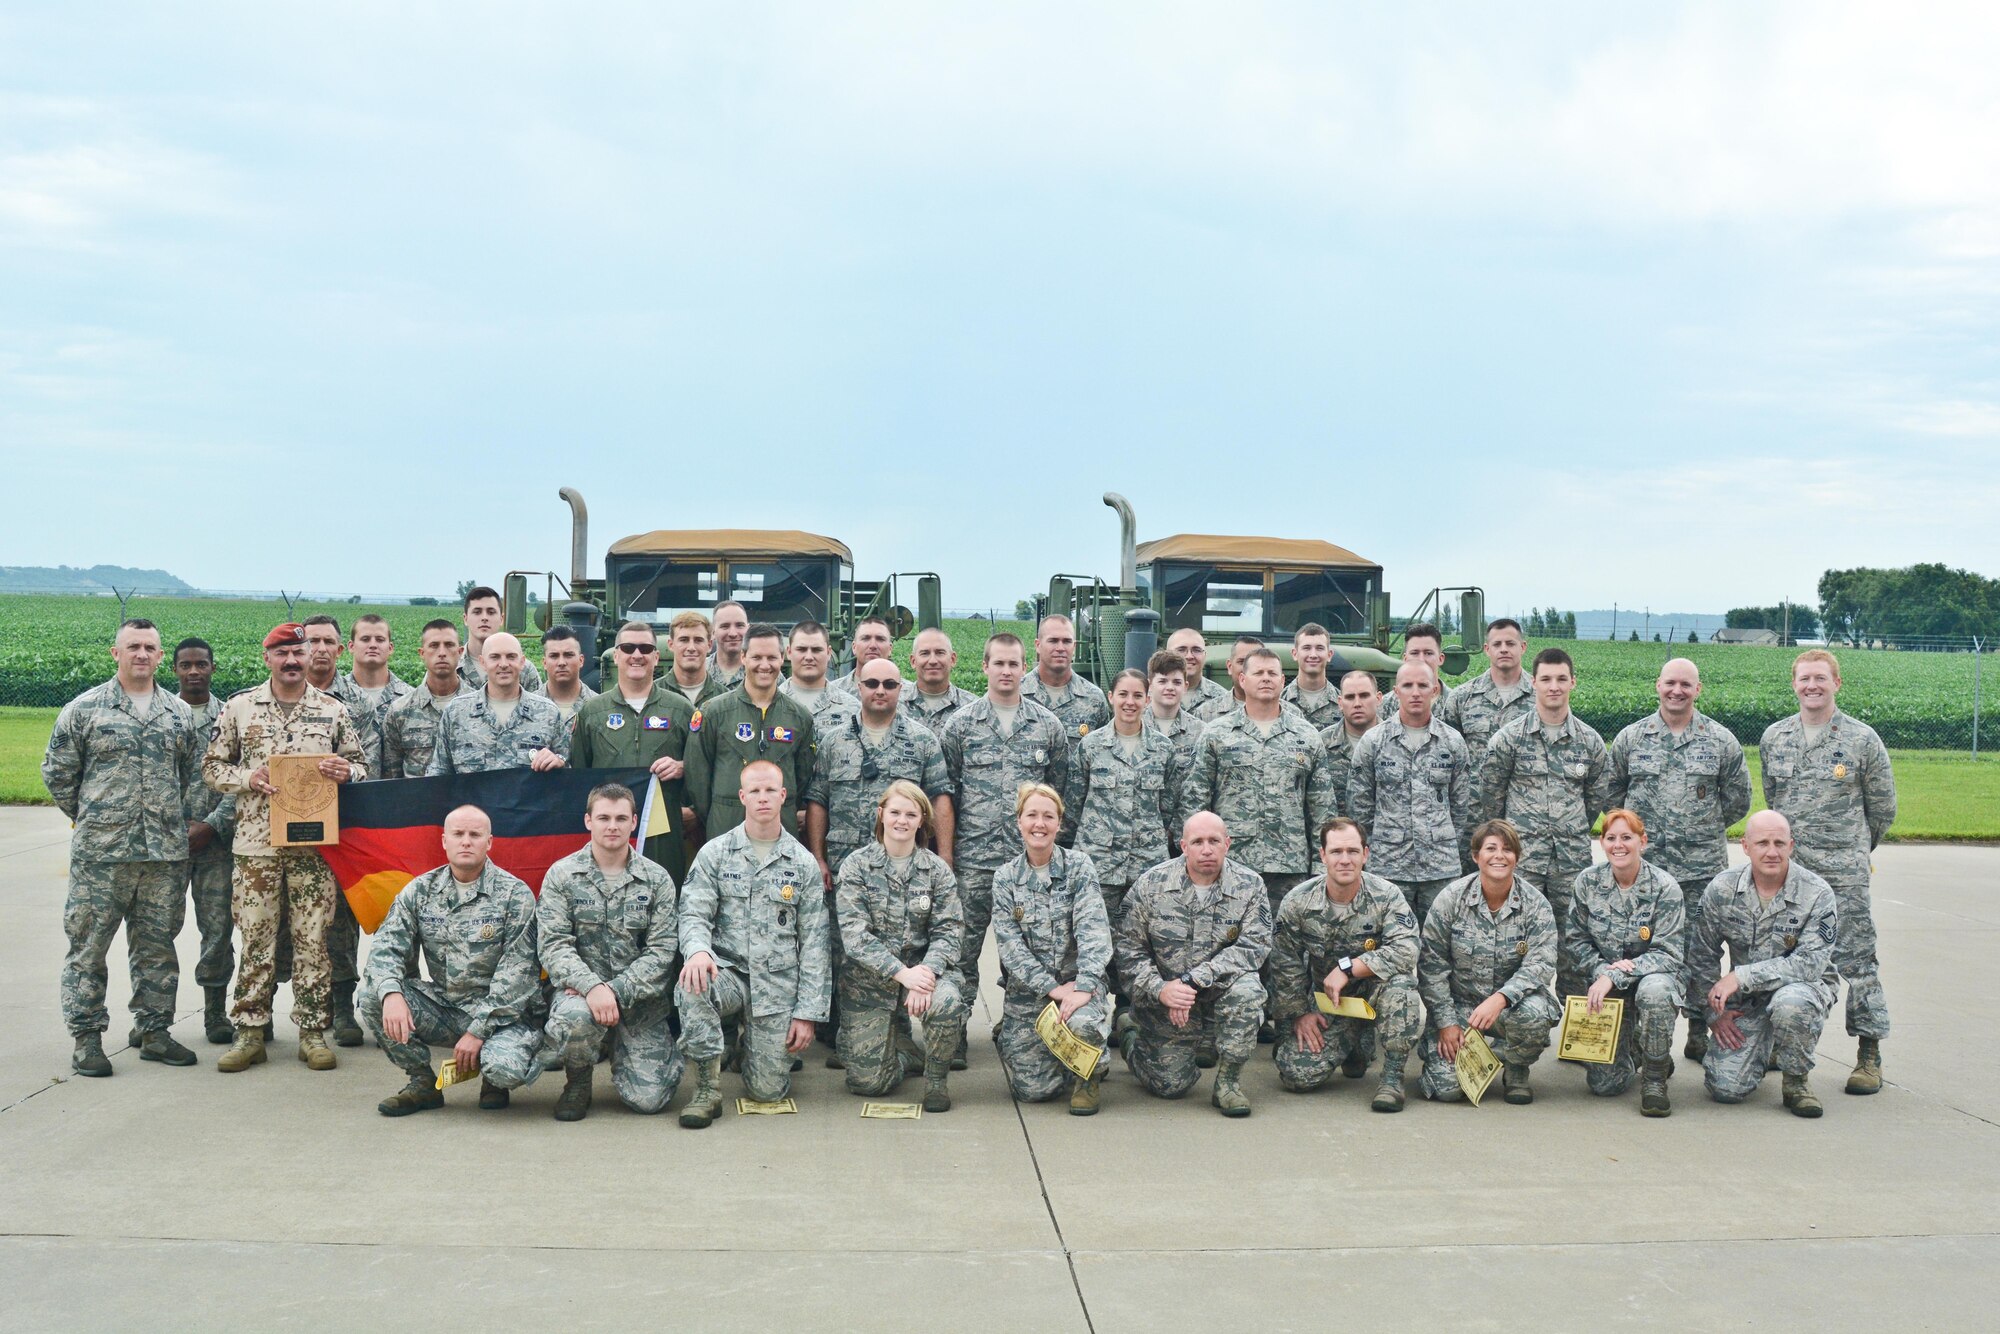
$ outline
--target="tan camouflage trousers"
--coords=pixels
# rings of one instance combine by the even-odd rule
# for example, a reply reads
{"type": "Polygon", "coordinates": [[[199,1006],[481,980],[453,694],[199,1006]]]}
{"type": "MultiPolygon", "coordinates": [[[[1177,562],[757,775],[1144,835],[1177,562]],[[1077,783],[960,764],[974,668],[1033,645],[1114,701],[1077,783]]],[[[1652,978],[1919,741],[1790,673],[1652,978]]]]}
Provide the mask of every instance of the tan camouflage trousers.
{"type": "Polygon", "coordinates": [[[1256,1053],[1259,1026],[1266,1009],[1266,993],[1258,976],[1244,973],[1225,986],[1199,989],[1186,1027],[1176,1027],[1157,997],[1140,994],[1132,998],[1132,1014],[1137,1033],[1127,1063],[1132,1073],[1149,1092],[1166,1099],[1183,1097],[1201,1077],[1197,1058],[1205,1033],[1213,1032],[1216,1056],[1220,1063],[1245,1063],[1256,1053]]]}
{"type": "Polygon", "coordinates": [[[193,976],[198,986],[205,987],[228,987],[234,971],[234,948],[232,910],[233,854],[218,841],[189,861],[188,892],[199,934],[200,952],[193,976]]]}
{"type": "MultiPolygon", "coordinates": [[[[1067,1095],[1075,1078],[1053,1054],[1034,1030],[1035,1021],[1051,998],[1009,990],[1004,999],[1001,1023],[996,1042],[1013,1098],[1025,1102],[1043,1102],[1067,1095]]],[[[1104,1046],[1110,1018],[1109,997],[1100,991],[1070,1016],[1068,1026],[1077,1037],[1094,1046],[1104,1046]]]]}
{"type": "Polygon", "coordinates": [[[1379,1042],[1386,1062],[1393,1067],[1405,1064],[1421,1029],[1421,1002],[1413,977],[1400,976],[1387,979],[1368,979],[1343,991],[1367,999],[1378,1014],[1374,1021],[1340,1017],[1326,1017],[1322,1033],[1323,1048],[1315,1054],[1300,1043],[1292,1024],[1281,1025],[1274,1056],[1281,1084],[1289,1091],[1304,1092],[1320,1088],[1330,1081],[1349,1055],[1368,1052],[1379,1042]]]}
{"type": "MultiPolygon", "coordinates": [[[[909,1075],[924,1073],[924,1063],[897,1049],[899,1031],[907,1031],[908,1016],[901,1008],[901,988],[889,993],[878,986],[854,982],[844,975],[839,989],[842,1019],[837,1048],[845,1069],[846,1088],[854,1094],[877,1096],[890,1092],[909,1075]]],[[[938,977],[928,1011],[920,1020],[927,1061],[942,1070],[947,1067],[961,1040],[967,1017],[956,978],[948,974],[938,977]]]]}
{"type": "Polygon", "coordinates": [[[288,916],[295,948],[292,1019],[301,1032],[322,1032],[327,1028],[330,981],[326,937],[339,892],[329,867],[316,851],[280,850],[268,856],[236,856],[232,892],[232,914],[242,938],[242,953],[231,1010],[232,1021],[240,1028],[270,1023],[276,983],[276,948],[280,917],[288,916]]]}
{"type": "Polygon", "coordinates": [[[180,970],[174,942],[185,919],[187,862],[71,862],[63,922],[68,944],[60,975],[60,996],[65,1025],[72,1036],[103,1033],[109,1027],[107,956],[120,925],[125,927],[133,995],[129,1007],[140,1032],[166,1031],[173,1021],[180,970]]]}
{"type": "Polygon", "coordinates": [[[1681,1005],[1683,986],[1678,976],[1654,974],[1641,978],[1631,992],[1624,995],[1625,1007],[1614,1061],[1607,1063],[1585,1063],[1586,1084],[1592,1094],[1611,1097],[1630,1089],[1643,1061],[1666,1062],[1671,1056],[1673,1030],[1681,1005]]]}
{"type": "Polygon", "coordinates": [[[1725,1050],[1711,1035],[1703,1064],[1706,1089],[1713,1100],[1724,1103],[1739,1103],[1756,1091],[1769,1069],[1774,1065],[1787,1075],[1806,1076],[1814,1066],[1814,1051],[1833,1003],[1833,990],[1817,983],[1791,983],[1779,986],[1765,998],[1733,997],[1731,1005],[1742,1009],[1737,1023],[1745,1039],[1744,1046],[1734,1051],[1725,1050]]]}
{"type": "MultiPolygon", "coordinates": [[[[336,892],[334,913],[326,931],[326,949],[329,961],[330,980],[336,986],[359,982],[359,925],[343,893],[336,892]]],[[[275,976],[280,983],[291,980],[294,959],[294,951],[288,915],[281,911],[277,938],[275,976]]]]}

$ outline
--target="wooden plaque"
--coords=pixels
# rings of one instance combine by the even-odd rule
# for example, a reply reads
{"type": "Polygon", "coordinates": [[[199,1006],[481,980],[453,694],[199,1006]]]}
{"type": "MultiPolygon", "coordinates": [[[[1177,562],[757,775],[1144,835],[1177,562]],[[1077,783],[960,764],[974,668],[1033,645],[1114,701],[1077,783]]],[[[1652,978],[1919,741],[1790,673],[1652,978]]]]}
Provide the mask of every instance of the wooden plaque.
{"type": "Polygon", "coordinates": [[[273,756],[268,765],[276,790],[269,800],[270,845],[275,848],[333,845],[339,842],[338,804],[339,784],[319,773],[318,764],[327,754],[273,756]]]}

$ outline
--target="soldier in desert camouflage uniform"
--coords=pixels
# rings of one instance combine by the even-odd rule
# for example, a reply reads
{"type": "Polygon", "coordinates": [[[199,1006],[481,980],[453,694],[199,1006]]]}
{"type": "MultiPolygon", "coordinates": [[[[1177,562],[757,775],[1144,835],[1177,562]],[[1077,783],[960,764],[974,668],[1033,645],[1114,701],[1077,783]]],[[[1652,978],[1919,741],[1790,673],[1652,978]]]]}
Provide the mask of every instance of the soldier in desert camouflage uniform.
{"type": "Polygon", "coordinates": [[[73,1071],[93,1078],[113,1074],[101,1040],[108,1025],[106,954],[121,924],[125,927],[133,992],[130,1005],[142,1058],[185,1067],[197,1058],[170,1036],[180,973],[174,942],[185,917],[193,791],[199,758],[197,721],[185,703],[154,684],[162,649],[159,631],[150,620],[123,621],[112,641],[116,675],[65,705],[54,724],[42,764],[42,778],[56,805],[72,822],[68,891],[63,918],[68,947],[60,976],[64,1021],[74,1040],[73,1071]]]}
{"type": "Polygon", "coordinates": [[[702,1129],[721,1115],[720,1075],[724,1019],[742,1016],[742,1072],[751,1098],[770,1102],[788,1096],[792,1058],[813,1042],[816,1025],[826,1019],[832,991],[829,925],[818,865],[808,850],[785,830],[782,817],[787,801],[783,777],[776,764],[761,759],[743,766],[737,800],[744,819],[698,852],[680,899],[680,940],[686,962],[680,973],[674,1000],[681,1013],[683,1045],[700,1082],[680,1116],[682,1127],[702,1129]]]}
{"type": "Polygon", "coordinates": [[[963,938],[963,920],[954,877],[944,859],[917,844],[931,820],[931,801],[918,784],[899,778],[877,798],[874,838],[839,863],[836,914],[843,947],[839,971],[839,1051],[849,1092],[875,1097],[889,1092],[910,1075],[922,1071],[926,1080],[924,1110],[943,1113],[952,1107],[947,1076],[966,1021],[957,965],[963,938]],[[921,1048],[907,1035],[903,1020],[921,1018],[925,1035],[921,1048]]]}
{"type": "Polygon", "coordinates": [[[1858,1039],[1857,1061],[1844,1090],[1851,1094],[1874,1094],[1882,1085],[1880,1041],[1888,1035],[1890,1021],[1877,958],[1877,938],[1870,891],[1871,855],[1896,817],[1896,791],[1888,753],[1876,731],[1836,707],[1840,678],[1838,660],[1824,650],[1807,650],[1794,661],[1792,685],[1802,711],[1767,727],[1760,744],[1763,792],[1767,805],[1789,820],[1799,863],[1828,882],[1838,903],[1840,927],[1834,961],[1847,987],[1846,1030],[1858,1039]]]}
{"type": "Polygon", "coordinates": [[[1479,871],[1455,882],[1438,897],[1422,927],[1418,985],[1427,1010],[1422,1085],[1426,1097],[1447,1103],[1463,1100],[1453,1066],[1467,1026],[1483,1031],[1502,1067],[1503,1092],[1508,1103],[1530,1104],[1529,1068],[1545,1049],[1561,1013],[1550,988],[1556,973],[1559,945],[1558,927],[1547,901],[1532,884],[1515,873],[1523,851],[1520,836],[1506,820],[1487,822],[1474,829],[1470,841],[1479,871]]]}
{"type": "Polygon", "coordinates": [[[1192,815],[1182,831],[1182,856],[1151,868],[1133,884],[1115,934],[1116,964],[1132,1003],[1132,1024],[1120,1040],[1127,1066],[1150,1092],[1169,1099],[1183,1096],[1199,1078],[1197,1054],[1205,1032],[1213,1029],[1217,1066],[1211,1101],[1226,1117],[1246,1117],[1252,1109],[1240,1083],[1241,1069],[1254,1051],[1267,996],[1258,974],[1272,948],[1272,917],[1261,877],[1227,857],[1231,840],[1223,821],[1209,811],[1192,815]]]}
{"type": "MultiPolygon", "coordinates": [[[[1661,709],[1621,730],[1610,747],[1609,804],[1634,811],[1645,822],[1649,839],[1645,861],[1677,881],[1688,916],[1688,936],[1692,935],[1702,893],[1711,879],[1727,867],[1727,829],[1749,813],[1752,786],[1741,745],[1729,731],[1694,708],[1702,686],[1696,665],[1678,657],[1664,664],[1655,686],[1661,709]]],[[[1688,1057],[1698,1061],[1703,1053],[1703,997],[1685,990],[1689,980],[1684,966],[1682,980],[1689,1024],[1688,1057]]]]}
{"type": "Polygon", "coordinates": [[[442,832],[446,864],[413,879],[398,893],[374,937],[360,999],[363,1016],[389,1059],[409,1077],[406,1086],[377,1105],[382,1115],[396,1117],[443,1106],[429,1043],[452,1043],[452,1057],[460,1071],[479,1070],[482,1076],[479,1104],[483,1111],[505,1108],[509,1092],[535,1077],[546,1003],[537,956],[536,902],[528,885],[487,860],[493,836],[489,818],[476,806],[462,806],[447,814],[442,832]],[[429,979],[416,975],[419,951],[429,979]]]}
{"type": "Polygon", "coordinates": [[[1075,1079],[1037,1035],[1034,1022],[1052,1001],[1072,1033],[1089,1045],[1103,1047],[1111,1016],[1107,988],[1112,952],[1112,938],[1095,872],[1088,855],[1056,845],[1063,822],[1062,799],[1049,784],[1027,784],[1016,798],[1016,824],[1023,851],[995,872],[992,879],[994,927],[1006,988],[997,1043],[1013,1097],[1024,1102],[1046,1102],[1069,1092],[1072,1115],[1096,1113],[1105,1063],[1101,1057],[1087,1079],[1075,1079]]]}
{"type": "Polygon", "coordinates": [[[1366,1071],[1365,1057],[1355,1071],[1347,1063],[1369,1037],[1379,1037],[1384,1057],[1381,1081],[1370,1108],[1390,1114],[1403,1110],[1406,1065],[1422,1024],[1415,977],[1420,941],[1417,920],[1394,883],[1366,872],[1370,854],[1359,825],[1344,817],[1330,820],[1321,829],[1320,857],[1324,872],[1303,882],[1285,897],[1278,915],[1270,970],[1275,989],[1274,1008],[1281,1030],[1274,1056],[1282,1086],[1297,1093],[1325,1086],[1337,1068],[1355,1078],[1366,1071]],[[1321,1014],[1314,995],[1322,991],[1333,1003],[1354,995],[1376,1011],[1372,1020],[1321,1014]]]}

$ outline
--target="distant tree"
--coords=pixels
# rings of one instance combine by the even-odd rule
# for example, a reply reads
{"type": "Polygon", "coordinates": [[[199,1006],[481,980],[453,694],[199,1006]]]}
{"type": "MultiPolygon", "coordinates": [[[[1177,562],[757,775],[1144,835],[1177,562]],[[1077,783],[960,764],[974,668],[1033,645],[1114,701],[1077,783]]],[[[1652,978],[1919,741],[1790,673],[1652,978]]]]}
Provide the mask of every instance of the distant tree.
{"type": "Polygon", "coordinates": [[[474,588],[479,586],[476,580],[466,579],[457,583],[454,596],[456,600],[462,603],[466,595],[474,588]]]}
{"type": "Polygon", "coordinates": [[[1640,633],[1635,629],[1630,632],[1628,642],[1636,643],[1640,642],[1640,633]]]}
{"type": "Polygon", "coordinates": [[[359,605],[362,600],[359,594],[348,597],[347,602],[351,605],[359,605]]]}
{"type": "Polygon", "coordinates": [[[1891,643],[1920,638],[1992,635],[2000,630],[2000,582],[1963,569],[1950,569],[1940,563],[1923,563],[1899,569],[1867,568],[1824,572],[1818,587],[1819,607],[1828,637],[1857,642],[1873,639],[1891,643]]]}
{"type": "Polygon", "coordinates": [[[1657,643],[1662,643],[1662,636],[1659,632],[1655,632],[1652,637],[1652,642],[1657,643]]]}
{"type": "Polygon", "coordinates": [[[1563,625],[1562,629],[1563,637],[1574,640],[1577,636],[1577,622],[1576,615],[1573,610],[1563,614],[1563,625]]]}
{"type": "Polygon", "coordinates": [[[434,607],[439,605],[439,600],[434,597],[417,596],[409,599],[409,605],[416,606],[434,607]]]}
{"type": "Polygon", "coordinates": [[[1030,599],[1017,599],[1015,606],[1015,619],[1029,621],[1035,620],[1035,603],[1030,599]]]}
{"type": "Polygon", "coordinates": [[[1686,638],[1686,642],[1690,644],[1695,644],[1699,643],[1698,635],[1695,630],[1690,630],[1686,638]]]}
{"type": "Polygon", "coordinates": [[[1768,629],[1784,634],[1789,630],[1791,642],[1819,637],[1821,620],[1811,607],[1798,604],[1779,604],[1774,606],[1732,608],[1725,614],[1725,627],[1735,629],[1768,629]]]}

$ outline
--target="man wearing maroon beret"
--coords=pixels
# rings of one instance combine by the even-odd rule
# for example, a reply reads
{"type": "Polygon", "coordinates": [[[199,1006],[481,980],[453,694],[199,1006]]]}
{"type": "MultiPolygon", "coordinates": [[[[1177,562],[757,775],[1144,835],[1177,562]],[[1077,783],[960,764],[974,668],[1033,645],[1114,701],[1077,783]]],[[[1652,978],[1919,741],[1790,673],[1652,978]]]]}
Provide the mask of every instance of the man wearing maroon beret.
{"type": "Polygon", "coordinates": [[[270,843],[271,757],[320,754],[319,773],[337,783],[366,778],[358,730],[342,704],[306,681],[307,638],[301,625],[286,622],[263,639],[268,682],[230,697],[216,722],[202,767],[204,783],[217,792],[238,795],[231,913],[243,939],[232,1009],[237,1038],[217,1064],[222,1072],[239,1072],[266,1060],[263,1026],[270,1020],[275,984],[275,945],[280,913],[288,914],[294,946],[293,1017],[300,1031],[298,1058],[314,1070],[331,1070],[337,1062],[324,1036],[329,1021],[330,973],[326,936],[338,891],[328,866],[313,848],[273,848],[270,843]]]}

